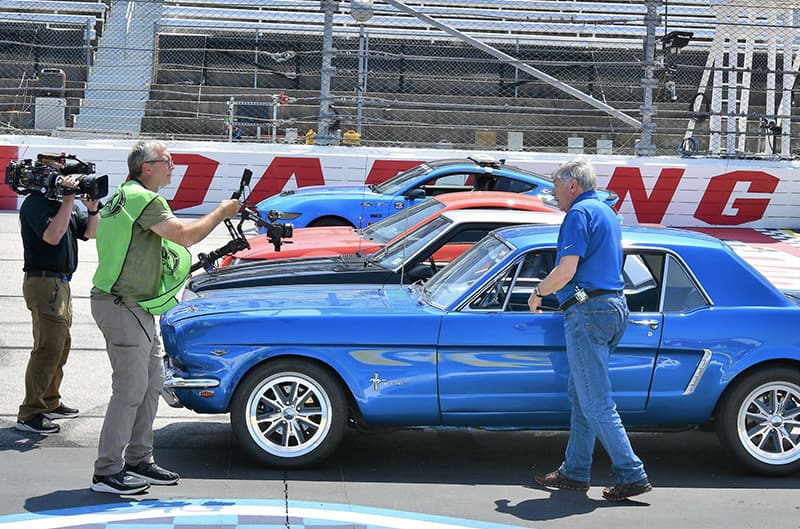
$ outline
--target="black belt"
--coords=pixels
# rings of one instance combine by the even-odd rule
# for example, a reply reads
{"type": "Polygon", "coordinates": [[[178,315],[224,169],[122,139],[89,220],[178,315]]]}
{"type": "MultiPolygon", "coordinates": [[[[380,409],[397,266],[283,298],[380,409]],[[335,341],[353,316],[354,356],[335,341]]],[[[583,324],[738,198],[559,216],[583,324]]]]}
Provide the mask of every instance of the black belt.
{"type": "Polygon", "coordinates": [[[72,273],[64,273],[49,271],[25,271],[26,277],[47,277],[60,279],[65,282],[70,281],[72,277],[72,273]]]}
{"type": "MultiPolygon", "coordinates": [[[[619,295],[622,293],[616,290],[598,289],[588,290],[584,292],[588,298],[592,298],[603,295],[619,295]]],[[[579,303],[577,296],[572,296],[574,297],[569,298],[558,307],[562,310],[565,310],[574,305],[579,303]]]]}

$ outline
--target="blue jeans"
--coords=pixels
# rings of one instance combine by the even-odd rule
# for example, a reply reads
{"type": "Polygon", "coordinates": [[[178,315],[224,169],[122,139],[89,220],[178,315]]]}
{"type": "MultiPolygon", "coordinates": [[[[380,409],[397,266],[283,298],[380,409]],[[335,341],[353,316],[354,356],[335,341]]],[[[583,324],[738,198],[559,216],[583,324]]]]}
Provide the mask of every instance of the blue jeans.
{"type": "Polygon", "coordinates": [[[561,473],[575,480],[590,481],[592,457],[597,437],[611,459],[612,469],[619,483],[632,483],[647,477],[642,462],[634,453],[612,398],[608,364],[610,355],[621,339],[627,326],[628,312],[625,297],[616,295],[602,295],[568,308],[564,315],[564,322],[567,358],[569,366],[568,393],[571,405],[571,428],[565,458],[560,468],[561,473]]]}

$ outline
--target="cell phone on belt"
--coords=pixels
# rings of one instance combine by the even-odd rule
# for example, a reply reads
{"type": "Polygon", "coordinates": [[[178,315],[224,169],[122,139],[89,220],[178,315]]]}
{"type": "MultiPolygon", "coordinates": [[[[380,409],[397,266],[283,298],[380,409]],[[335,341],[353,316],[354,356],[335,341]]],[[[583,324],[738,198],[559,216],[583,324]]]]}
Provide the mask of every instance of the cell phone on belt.
{"type": "Polygon", "coordinates": [[[584,303],[589,300],[589,296],[588,295],[582,288],[577,285],[575,285],[575,294],[574,296],[577,302],[580,304],[584,303]]]}

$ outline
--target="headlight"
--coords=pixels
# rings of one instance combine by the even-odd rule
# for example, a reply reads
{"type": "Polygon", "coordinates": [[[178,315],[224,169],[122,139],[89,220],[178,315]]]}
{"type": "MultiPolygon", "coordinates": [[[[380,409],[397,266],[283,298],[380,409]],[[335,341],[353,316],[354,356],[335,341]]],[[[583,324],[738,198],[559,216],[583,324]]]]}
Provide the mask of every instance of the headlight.
{"type": "Polygon", "coordinates": [[[282,212],[281,210],[279,219],[282,220],[293,220],[298,218],[303,213],[297,212],[282,212]]]}

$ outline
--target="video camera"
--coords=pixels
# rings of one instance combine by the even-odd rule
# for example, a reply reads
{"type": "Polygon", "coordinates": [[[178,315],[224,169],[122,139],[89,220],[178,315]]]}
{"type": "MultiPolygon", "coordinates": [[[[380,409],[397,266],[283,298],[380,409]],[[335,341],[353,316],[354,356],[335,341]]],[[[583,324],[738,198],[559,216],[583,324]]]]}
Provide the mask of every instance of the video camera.
{"type": "Polygon", "coordinates": [[[75,155],[60,153],[39,153],[36,161],[29,159],[10,162],[6,168],[5,183],[17,194],[26,195],[37,191],[50,200],[60,200],[64,195],[77,194],[82,195],[91,200],[96,200],[108,195],[108,176],[104,175],[96,177],[92,176],[95,172],[95,164],[77,159],[75,155]],[[81,176],[77,178],[78,188],[67,188],[62,185],[64,177],[76,174],[81,176]]]}

